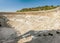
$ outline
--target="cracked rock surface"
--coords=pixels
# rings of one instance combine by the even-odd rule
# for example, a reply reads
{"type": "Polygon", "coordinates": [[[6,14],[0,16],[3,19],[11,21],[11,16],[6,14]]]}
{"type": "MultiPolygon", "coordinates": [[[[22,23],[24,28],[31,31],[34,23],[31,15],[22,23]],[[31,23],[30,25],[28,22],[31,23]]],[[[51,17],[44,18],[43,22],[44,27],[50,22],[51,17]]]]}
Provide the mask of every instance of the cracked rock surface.
{"type": "Polygon", "coordinates": [[[34,35],[34,36],[31,41],[25,43],[60,43],[60,30],[50,30],[48,31],[44,31],[37,33],[39,34],[34,35]]]}
{"type": "Polygon", "coordinates": [[[0,30],[0,43],[17,43],[17,40],[14,38],[18,37],[18,36],[15,30],[11,28],[3,27],[1,27],[0,30]]]}

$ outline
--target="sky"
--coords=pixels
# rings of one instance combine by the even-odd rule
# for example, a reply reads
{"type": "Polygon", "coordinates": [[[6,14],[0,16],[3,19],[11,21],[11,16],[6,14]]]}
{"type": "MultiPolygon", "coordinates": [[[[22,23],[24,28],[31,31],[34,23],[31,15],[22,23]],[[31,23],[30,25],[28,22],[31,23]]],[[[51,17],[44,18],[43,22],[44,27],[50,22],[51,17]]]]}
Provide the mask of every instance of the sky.
{"type": "Polygon", "coordinates": [[[15,11],[20,10],[24,8],[28,8],[41,6],[50,5],[60,5],[60,0],[0,0],[0,12],[17,12],[15,11]]]}

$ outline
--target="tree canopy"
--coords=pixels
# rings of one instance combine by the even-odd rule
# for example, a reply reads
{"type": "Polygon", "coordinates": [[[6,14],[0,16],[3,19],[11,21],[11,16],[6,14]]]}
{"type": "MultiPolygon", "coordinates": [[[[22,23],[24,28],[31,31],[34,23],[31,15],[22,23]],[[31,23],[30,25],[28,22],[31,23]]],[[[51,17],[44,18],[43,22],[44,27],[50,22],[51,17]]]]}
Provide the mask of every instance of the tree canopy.
{"type": "Polygon", "coordinates": [[[17,12],[22,12],[33,11],[37,11],[48,10],[53,9],[58,7],[60,6],[52,6],[54,5],[49,6],[45,5],[47,6],[40,6],[42,7],[38,6],[40,7],[28,8],[24,8],[20,10],[17,10],[17,12]]]}

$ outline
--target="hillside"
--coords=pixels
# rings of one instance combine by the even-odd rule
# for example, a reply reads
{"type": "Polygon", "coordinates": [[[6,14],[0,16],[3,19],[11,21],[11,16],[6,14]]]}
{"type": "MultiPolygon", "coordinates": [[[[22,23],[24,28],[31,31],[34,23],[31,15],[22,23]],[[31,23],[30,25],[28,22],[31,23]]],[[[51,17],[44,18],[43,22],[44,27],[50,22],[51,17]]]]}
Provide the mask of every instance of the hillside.
{"type": "Polygon", "coordinates": [[[30,8],[24,8],[20,10],[17,10],[17,12],[22,12],[33,11],[37,11],[48,10],[53,9],[58,7],[60,6],[56,6],[50,5],[52,6],[40,6],[42,7],[38,6],[40,7],[30,8]]]}

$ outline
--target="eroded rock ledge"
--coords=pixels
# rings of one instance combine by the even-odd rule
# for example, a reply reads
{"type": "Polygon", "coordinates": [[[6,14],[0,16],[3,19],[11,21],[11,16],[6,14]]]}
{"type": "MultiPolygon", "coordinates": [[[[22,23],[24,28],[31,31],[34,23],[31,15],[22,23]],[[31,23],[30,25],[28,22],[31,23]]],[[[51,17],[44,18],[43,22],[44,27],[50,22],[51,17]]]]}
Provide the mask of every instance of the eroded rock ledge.
{"type": "MultiPolygon", "coordinates": [[[[45,30],[43,31],[31,31],[27,32],[32,35],[30,36],[34,36],[31,38],[33,39],[27,42],[24,43],[60,43],[60,30],[45,30]],[[32,32],[32,33],[31,34],[31,32],[32,32]]],[[[26,36],[27,36],[27,35],[26,34],[26,36]]]]}
{"type": "Polygon", "coordinates": [[[9,27],[15,29],[17,32],[18,30],[18,34],[19,33],[22,35],[31,30],[37,31],[46,30],[55,30],[60,29],[60,7],[57,8],[52,10],[44,11],[36,11],[32,12],[34,11],[30,12],[0,12],[0,27],[9,27]]]}

